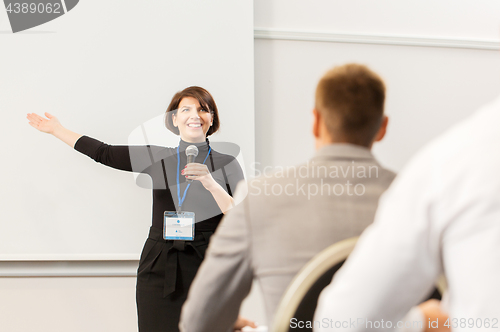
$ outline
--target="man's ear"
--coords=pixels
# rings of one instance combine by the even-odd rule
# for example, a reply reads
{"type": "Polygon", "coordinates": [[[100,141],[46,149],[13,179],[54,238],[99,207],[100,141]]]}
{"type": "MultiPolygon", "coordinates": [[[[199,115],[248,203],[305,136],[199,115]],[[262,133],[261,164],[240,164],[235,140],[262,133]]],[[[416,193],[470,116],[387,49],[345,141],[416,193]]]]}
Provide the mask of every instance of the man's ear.
{"type": "Polygon", "coordinates": [[[315,138],[318,139],[320,135],[320,129],[321,115],[317,109],[315,107],[313,110],[313,123],[312,132],[315,138]]]}
{"type": "Polygon", "coordinates": [[[387,129],[388,121],[389,121],[387,116],[384,115],[381,125],[375,137],[374,141],[381,141],[384,137],[386,133],[387,129]]]}

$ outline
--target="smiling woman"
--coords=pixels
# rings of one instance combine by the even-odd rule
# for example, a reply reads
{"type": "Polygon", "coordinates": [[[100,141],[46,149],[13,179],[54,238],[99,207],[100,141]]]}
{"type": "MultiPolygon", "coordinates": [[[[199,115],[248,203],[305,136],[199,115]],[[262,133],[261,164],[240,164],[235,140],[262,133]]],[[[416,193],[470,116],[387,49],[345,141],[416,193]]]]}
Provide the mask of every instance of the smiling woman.
{"type": "Polygon", "coordinates": [[[178,128],[185,141],[195,143],[204,142],[207,131],[212,126],[213,118],[213,113],[206,107],[201,107],[197,99],[190,97],[184,97],[179,104],[178,110],[177,110],[171,115],[173,124],[173,126],[178,128]]]}
{"type": "Polygon", "coordinates": [[[189,131],[183,131],[185,125],[187,125],[187,121],[192,120],[191,126],[198,123],[202,124],[204,136],[196,138],[203,142],[206,136],[210,136],[218,130],[220,125],[217,106],[211,94],[206,90],[200,87],[193,86],[185,89],[175,94],[170,104],[167,109],[167,114],[165,124],[167,128],[175,134],[180,135],[184,139],[189,139],[189,137],[183,137],[183,134],[188,135],[189,131]],[[198,116],[197,120],[194,110],[198,116]]]}
{"type": "Polygon", "coordinates": [[[153,185],[153,206],[152,225],[139,262],[136,291],[139,327],[139,331],[177,331],[181,308],[186,299],[189,288],[204,257],[209,240],[219,223],[224,213],[232,207],[233,203],[232,195],[238,182],[244,179],[243,173],[235,157],[212,150],[207,137],[217,131],[220,125],[217,107],[211,93],[200,87],[189,87],[175,94],[167,110],[165,126],[180,137],[179,145],[174,148],[155,146],[112,146],[92,138],[74,133],[63,127],[56,117],[46,113],[47,119],[35,114],[27,114],[31,126],[43,132],[51,134],[100,163],[117,169],[147,174],[151,177],[153,185]],[[195,145],[199,152],[192,163],[187,163],[186,148],[195,145]],[[171,223],[173,217],[178,224],[171,223]],[[179,165],[183,165],[182,172],[179,165]],[[190,184],[187,180],[193,180],[190,184]]]}

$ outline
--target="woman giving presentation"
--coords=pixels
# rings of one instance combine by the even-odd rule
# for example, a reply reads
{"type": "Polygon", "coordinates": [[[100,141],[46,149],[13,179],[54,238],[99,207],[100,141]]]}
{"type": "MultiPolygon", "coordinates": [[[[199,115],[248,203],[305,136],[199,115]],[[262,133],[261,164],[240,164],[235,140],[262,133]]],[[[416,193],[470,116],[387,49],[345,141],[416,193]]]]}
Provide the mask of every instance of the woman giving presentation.
{"type": "MultiPolygon", "coordinates": [[[[142,332],[153,331],[177,331],[181,308],[187,296],[188,290],[203,259],[209,240],[219,223],[223,214],[233,206],[232,194],[238,182],[244,179],[241,167],[233,156],[219,153],[211,148],[207,137],[216,132],[220,125],[217,107],[211,94],[203,88],[192,86],[175,94],[168,107],[165,119],[166,128],[181,137],[178,147],[142,146],[117,146],[109,145],[95,139],[75,133],[63,127],[57,118],[47,113],[45,118],[33,113],[27,115],[30,125],[43,132],[51,134],[97,162],[116,169],[143,173],[151,176],[153,187],[152,225],[141,255],[137,277],[136,293],[139,329],[142,332]],[[187,164],[186,150],[193,155],[193,161],[187,164]]],[[[251,323],[244,320],[244,324],[251,323]]]]}

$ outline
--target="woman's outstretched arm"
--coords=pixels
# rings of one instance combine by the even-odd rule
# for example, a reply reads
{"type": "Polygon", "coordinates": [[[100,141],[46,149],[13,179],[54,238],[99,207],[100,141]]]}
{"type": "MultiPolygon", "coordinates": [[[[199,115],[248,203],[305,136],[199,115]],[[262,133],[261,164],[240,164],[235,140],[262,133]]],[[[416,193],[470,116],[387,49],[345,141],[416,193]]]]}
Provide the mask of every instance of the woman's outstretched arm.
{"type": "Polygon", "coordinates": [[[46,112],[45,115],[48,118],[45,118],[35,113],[27,113],[27,119],[29,120],[29,124],[36,129],[42,132],[50,134],[58,138],[71,147],[74,148],[76,142],[83,135],[72,132],[61,125],[58,119],[54,116],[46,112]]]}
{"type": "Polygon", "coordinates": [[[95,161],[110,167],[126,171],[141,172],[147,173],[148,168],[154,161],[150,156],[155,154],[158,147],[150,146],[116,146],[107,144],[97,140],[71,131],[62,126],[56,117],[48,113],[45,113],[46,118],[34,113],[27,114],[30,125],[42,132],[51,134],[58,138],[76,150],[90,157],[95,161]],[[134,159],[133,164],[131,159],[134,159]]]}

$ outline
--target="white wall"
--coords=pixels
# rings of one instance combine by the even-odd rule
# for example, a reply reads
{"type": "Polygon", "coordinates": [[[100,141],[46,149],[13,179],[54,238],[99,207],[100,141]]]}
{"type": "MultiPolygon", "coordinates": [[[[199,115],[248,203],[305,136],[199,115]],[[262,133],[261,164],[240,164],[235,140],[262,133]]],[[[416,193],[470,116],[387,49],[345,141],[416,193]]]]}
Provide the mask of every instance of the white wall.
{"type": "Polygon", "coordinates": [[[72,278],[64,277],[56,278],[0,278],[0,330],[8,332],[50,331],[55,332],[120,332],[137,331],[137,317],[135,303],[135,277],[117,278],[111,277],[103,278],[81,277],[72,278]]]}
{"type": "Polygon", "coordinates": [[[374,147],[374,152],[382,164],[399,171],[416,150],[435,136],[495,97],[500,91],[500,54],[499,50],[500,24],[500,3],[496,1],[435,1],[359,0],[349,1],[255,0],[255,26],[256,32],[255,53],[256,143],[256,160],[261,163],[261,167],[301,163],[313,154],[312,121],[311,111],[314,105],[314,90],[317,82],[328,68],[350,62],[359,62],[367,65],[383,77],[387,85],[386,112],[390,118],[388,133],[385,140],[374,147]]]}
{"type": "Polygon", "coordinates": [[[313,1],[299,0],[254,0],[254,22],[256,28],[297,29],[303,30],[352,33],[446,37],[449,38],[491,40],[498,40],[500,29],[498,19],[500,4],[495,0],[442,0],[438,1],[428,0],[410,0],[406,1],[392,0],[353,0],[349,1],[335,0],[317,0],[313,1]]]}

